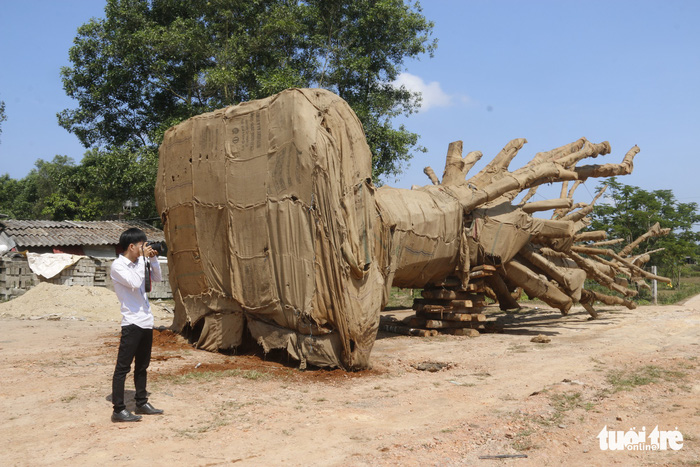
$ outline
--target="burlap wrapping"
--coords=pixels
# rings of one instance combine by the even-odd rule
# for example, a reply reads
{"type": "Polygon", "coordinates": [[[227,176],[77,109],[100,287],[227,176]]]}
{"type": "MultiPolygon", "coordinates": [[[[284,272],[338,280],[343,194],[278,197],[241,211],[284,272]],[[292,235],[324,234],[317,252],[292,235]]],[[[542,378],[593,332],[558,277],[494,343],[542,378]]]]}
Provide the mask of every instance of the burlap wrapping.
{"type": "Polygon", "coordinates": [[[370,154],[360,122],[344,100],[325,90],[293,89],[268,98],[194,117],[166,131],[161,149],[155,197],[169,245],[170,279],[176,298],[175,328],[202,326],[197,345],[210,351],[239,345],[246,320],[249,331],[267,348],[291,348],[295,357],[319,365],[365,368],[375,338],[384,290],[384,277],[374,258],[378,246],[370,154]],[[309,336],[324,336],[310,343],[309,336]]]}
{"type": "Polygon", "coordinates": [[[571,223],[535,220],[506,203],[468,213],[470,224],[465,230],[465,195],[455,188],[431,185],[413,190],[386,188],[375,190],[371,180],[371,156],[361,124],[346,102],[326,90],[292,89],[270,97],[191,118],[167,131],[160,152],[156,199],[169,246],[170,280],[176,303],[174,329],[190,329],[199,347],[211,351],[239,346],[246,328],[265,350],[282,348],[304,365],[341,366],[350,369],[367,368],[379,321],[379,312],[386,303],[391,285],[414,288],[441,281],[454,274],[466,284],[470,264],[482,264],[486,256],[508,262],[533,235],[553,235],[571,227],[571,223]]]}

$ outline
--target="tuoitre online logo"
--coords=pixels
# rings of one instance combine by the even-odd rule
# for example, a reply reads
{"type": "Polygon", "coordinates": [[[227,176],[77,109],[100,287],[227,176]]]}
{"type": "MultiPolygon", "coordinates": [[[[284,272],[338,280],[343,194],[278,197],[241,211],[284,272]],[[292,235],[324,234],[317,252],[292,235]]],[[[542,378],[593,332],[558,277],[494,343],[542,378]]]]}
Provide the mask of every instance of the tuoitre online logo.
{"type": "Polygon", "coordinates": [[[646,432],[646,427],[642,427],[642,431],[636,431],[636,426],[627,432],[619,431],[612,431],[608,430],[606,425],[597,436],[599,440],[601,450],[609,450],[614,451],[629,450],[652,451],[672,449],[673,450],[680,450],[683,446],[683,438],[682,434],[677,427],[672,431],[659,430],[657,425],[648,435],[646,432]]]}

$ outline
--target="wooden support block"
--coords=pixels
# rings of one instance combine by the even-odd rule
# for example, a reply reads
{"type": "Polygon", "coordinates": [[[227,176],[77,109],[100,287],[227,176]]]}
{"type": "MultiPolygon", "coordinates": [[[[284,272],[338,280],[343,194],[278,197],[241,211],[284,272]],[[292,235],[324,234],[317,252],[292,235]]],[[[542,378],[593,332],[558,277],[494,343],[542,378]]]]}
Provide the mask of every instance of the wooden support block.
{"type": "MultiPolygon", "coordinates": [[[[459,308],[470,308],[476,306],[477,306],[473,300],[452,300],[454,301],[450,301],[450,306],[454,308],[454,307],[459,308]]],[[[483,302],[475,302],[478,303],[485,303],[483,302]]]]}
{"type": "Polygon", "coordinates": [[[446,311],[449,307],[447,307],[439,305],[431,305],[427,304],[422,307],[422,311],[429,312],[437,312],[437,313],[446,311]]]}
{"type": "Polygon", "coordinates": [[[451,311],[451,307],[447,307],[438,305],[418,304],[414,304],[413,309],[416,313],[416,315],[420,315],[426,313],[442,313],[451,311]]]}
{"type": "Polygon", "coordinates": [[[406,326],[397,325],[389,324],[379,324],[379,330],[382,331],[389,332],[397,334],[413,336],[424,337],[428,337],[437,335],[437,331],[431,330],[422,329],[418,329],[406,326]]]}
{"type": "Polygon", "coordinates": [[[412,317],[408,322],[408,326],[414,328],[425,328],[426,326],[426,321],[428,321],[424,318],[418,317],[412,317]]]}
{"type": "Polygon", "coordinates": [[[440,332],[445,334],[449,334],[457,336],[477,337],[480,335],[479,331],[475,329],[461,328],[448,328],[446,329],[441,329],[440,332]]]}
{"type": "Polygon", "coordinates": [[[478,294],[468,291],[460,291],[448,289],[425,289],[420,293],[425,299],[452,300],[470,300],[479,299],[483,300],[483,294],[478,294]]]}
{"type": "Polygon", "coordinates": [[[449,301],[442,300],[422,299],[414,299],[412,308],[415,310],[423,310],[425,306],[431,305],[444,307],[448,305],[449,301]]]}
{"type": "Polygon", "coordinates": [[[473,299],[465,300],[452,300],[447,304],[454,308],[465,308],[482,307],[486,306],[486,302],[482,294],[481,296],[477,296],[473,299]]]}
{"type": "Polygon", "coordinates": [[[463,321],[468,322],[472,321],[471,314],[456,313],[450,312],[436,313],[422,312],[416,314],[416,316],[425,319],[453,321],[463,321]]]}
{"type": "Polygon", "coordinates": [[[462,307],[443,306],[427,305],[422,305],[418,304],[413,307],[417,316],[423,316],[427,314],[439,315],[454,314],[463,314],[467,315],[482,314],[489,309],[487,306],[475,307],[468,307],[470,308],[462,307]]]}
{"type": "Polygon", "coordinates": [[[468,327],[472,327],[471,321],[455,321],[441,320],[437,320],[428,319],[426,322],[425,327],[429,329],[459,328],[468,327]]]}
{"type": "Polygon", "coordinates": [[[450,309],[446,310],[454,313],[473,314],[478,314],[483,313],[489,308],[486,306],[480,306],[476,307],[465,308],[457,307],[453,307],[450,309]]]}
{"type": "Polygon", "coordinates": [[[470,314],[468,313],[463,313],[445,312],[443,313],[423,313],[417,314],[417,316],[425,319],[449,321],[468,322],[486,322],[486,315],[477,313],[470,314]]]}
{"type": "MultiPolygon", "coordinates": [[[[424,290],[441,290],[446,289],[457,290],[461,291],[461,282],[457,281],[458,282],[445,282],[441,283],[431,284],[425,287],[424,290]]],[[[483,290],[484,285],[483,280],[477,278],[477,279],[468,283],[464,291],[469,292],[479,292],[483,290]]]]}
{"type": "Polygon", "coordinates": [[[437,305],[421,303],[420,302],[416,303],[415,300],[412,309],[418,312],[428,311],[433,312],[442,312],[449,308],[442,305],[437,305]]]}
{"type": "Polygon", "coordinates": [[[434,286],[440,288],[444,287],[451,288],[457,288],[461,286],[461,281],[459,278],[452,276],[446,278],[441,282],[434,284],[434,286]]]}

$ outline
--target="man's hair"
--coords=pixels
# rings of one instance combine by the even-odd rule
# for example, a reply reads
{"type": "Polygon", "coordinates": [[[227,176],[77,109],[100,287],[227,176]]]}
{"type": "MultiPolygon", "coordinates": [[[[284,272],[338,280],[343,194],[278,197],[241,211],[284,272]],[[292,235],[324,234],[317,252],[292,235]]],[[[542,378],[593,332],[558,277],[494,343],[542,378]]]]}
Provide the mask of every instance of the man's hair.
{"type": "Polygon", "coordinates": [[[130,244],[135,243],[143,242],[147,241],[147,237],[145,233],[140,229],[136,228],[130,228],[125,231],[120,235],[119,244],[120,248],[125,251],[127,250],[130,244]]]}

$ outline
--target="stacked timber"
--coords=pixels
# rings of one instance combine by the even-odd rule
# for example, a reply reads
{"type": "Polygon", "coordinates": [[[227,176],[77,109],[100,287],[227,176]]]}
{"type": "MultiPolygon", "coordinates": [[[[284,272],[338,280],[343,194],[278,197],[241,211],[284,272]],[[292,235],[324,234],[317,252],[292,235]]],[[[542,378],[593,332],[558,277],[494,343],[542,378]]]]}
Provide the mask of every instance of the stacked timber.
{"type": "Polygon", "coordinates": [[[448,278],[442,283],[430,285],[421,292],[421,298],[414,299],[413,309],[416,314],[403,322],[381,324],[380,329],[384,331],[407,335],[427,337],[442,334],[475,337],[482,331],[489,329],[490,322],[485,314],[488,309],[484,294],[485,284],[484,279],[495,274],[496,267],[488,265],[481,265],[472,269],[469,274],[470,280],[466,288],[462,288],[458,278],[448,278]]]}

